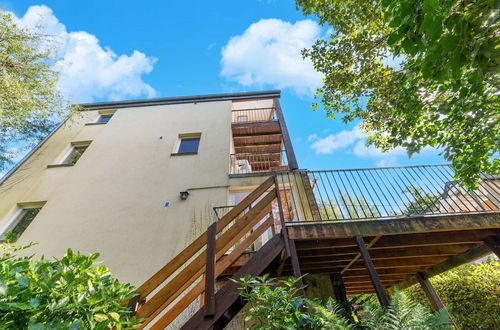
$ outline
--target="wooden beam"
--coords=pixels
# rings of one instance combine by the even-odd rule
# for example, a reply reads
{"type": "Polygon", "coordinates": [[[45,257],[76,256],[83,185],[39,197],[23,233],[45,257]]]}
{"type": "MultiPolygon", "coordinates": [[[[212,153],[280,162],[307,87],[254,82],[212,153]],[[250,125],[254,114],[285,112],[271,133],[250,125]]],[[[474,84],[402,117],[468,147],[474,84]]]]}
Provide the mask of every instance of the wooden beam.
{"type": "Polygon", "coordinates": [[[493,233],[496,231],[488,230],[463,230],[459,231],[435,232],[423,233],[419,233],[396,235],[391,235],[383,236],[371,249],[399,248],[418,247],[429,247],[427,246],[435,247],[441,245],[452,245],[477,244],[482,243],[482,239],[489,234],[493,233]]]}
{"type": "Polygon", "coordinates": [[[283,113],[280,105],[279,98],[275,98],[273,100],[276,110],[276,115],[280,125],[286,152],[288,161],[288,164],[292,170],[299,168],[289,134],[283,113]]]}
{"type": "Polygon", "coordinates": [[[369,254],[362,236],[356,236],[356,240],[361,254],[363,258],[365,265],[370,275],[371,280],[374,288],[377,294],[377,296],[382,307],[386,308],[390,306],[390,301],[381,283],[374,265],[369,254]]]}
{"type": "Polygon", "coordinates": [[[500,236],[494,237],[496,236],[490,236],[484,239],[485,246],[486,245],[499,259],[500,257],[500,243],[499,245],[500,240],[500,236]]]}
{"type": "MultiPolygon", "coordinates": [[[[327,249],[336,248],[351,248],[353,247],[357,249],[357,244],[353,236],[349,238],[325,239],[318,239],[296,240],[296,245],[299,254],[303,253],[300,251],[313,250],[327,249]]],[[[292,231],[295,226],[288,226],[289,233],[292,231]]],[[[365,241],[369,242],[372,240],[368,237],[365,241]]]]}
{"type": "MultiPolygon", "coordinates": [[[[397,259],[404,257],[438,256],[449,256],[461,253],[478,244],[473,242],[472,244],[428,246],[411,247],[401,248],[373,249],[369,249],[372,260],[397,259]]],[[[337,249],[327,249],[317,250],[299,251],[299,259],[301,263],[305,263],[323,259],[329,259],[333,261],[340,260],[350,260],[357,252],[352,249],[354,248],[339,248],[337,249]]]]}
{"type": "Polygon", "coordinates": [[[305,239],[322,239],[361,236],[373,236],[385,234],[410,233],[474,229],[496,229],[498,232],[500,216],[500,212],[492,212],[490,213],[460,214],[452,215],[430,215],[397,219],[361,221],[353,221],[305,224],[290,226],[289,232],[290,238],[298,240],[305,239]]]}
{"type": "Polygon", "coordinates": [[[216,264],[216,222],[207,228],[207,240],[205,282],[204,304],[205,306],[205,317],[212,317],[215,313],[215,286],[216,276],[215,272],[216,264]]]}
{"type": "MultiPolygon", "coordinates": [[[[475,260],[485,256],[491,253],[490,249],[484,244],[481,244],[460,254],[454,256],[449,258],[441,263],[427,269],[421,271],[427,279],[429,278],[461,265],[475,260]]],[[[401,290],[413,285],[417,283],[418,279],[414,276],[409,279],[397,285],[395,289],[401,290]]]]}
{"type": "Polygon", "coordinates": [[[419,272],[415,275],[421,287],[429,301],[433,310],[438,311],[445,308],[445,307],[436,291],[428,279],[426,278],[424,273],[419,272]]]}
{"type": "MultiPolygon", "coordinates": [[[[403,274],[408,275],[413,275],[417,272],[422,271],[429,267],[423,266],[415,266],[413,267],[396,268],[388,269],[381,269],[377,270],[379,276],[384,275],[399,275],[403,274]]],[[[362,270],[350,270],[346,271],[343,275],[344,279],[350,276],[369,276],[368,270],[364,269],[362,270]]]]}
{"type": "MultiPolygon", "coordinates": [[[[341,272],[341,275],[361,257],[361,253],[358,253],[345,267],[341,272]]],[[[368,249],[372,246],[379,240],[381,236],[377,236],[371,240],[366,246],[367,250],[368,249]]]]}

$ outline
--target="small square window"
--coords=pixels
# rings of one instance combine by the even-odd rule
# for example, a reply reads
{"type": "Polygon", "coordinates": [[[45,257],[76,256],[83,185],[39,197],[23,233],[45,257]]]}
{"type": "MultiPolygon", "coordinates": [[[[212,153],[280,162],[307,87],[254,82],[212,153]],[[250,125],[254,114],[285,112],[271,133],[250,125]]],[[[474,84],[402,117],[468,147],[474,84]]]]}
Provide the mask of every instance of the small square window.
{"type": "Polygon", "coordinates": [[[101,123],[103,124],[108,123],[110,119],[111,119],[113,115],[111,114],[108,114],[104,115],[100,115],[99,119],[98,119],[97,123],[101,123]]]}
{"type": "Polygon", "coordinates": [[[76,164],[76,163],[88,147],[88,145],[74,145],[71,150],[70,153],[62,163],[63,164],[68,165],[72,165],[76,164]]]}
{"type": "Polygon", "coordinates": [[[193,154],[196,154],[198,151],[200,142],[201,134],[197,133],[199,134],[185,134],[179,135],[179,137],[176,146],[172,155],[193,154]]]}
{"type": "Polygon", "coordinates": [[[195,138],[182,138],[180,142],[178,152],[176,152],[180,154],[185,153],[197,153],[200,141],[199,137],[195,138]]]}
{"type": "Polygon", "coordinates": [[[3,232],[0,237],[0,241],[5,240],[4,234],[11,231],[17,235],[19,238],[22,234],[32,222],[35,218],[39,212],[41,210],[42,206],[38,207],[23,208],[19,213],[17,213],[13,221],[7,227],[3,232]]]}

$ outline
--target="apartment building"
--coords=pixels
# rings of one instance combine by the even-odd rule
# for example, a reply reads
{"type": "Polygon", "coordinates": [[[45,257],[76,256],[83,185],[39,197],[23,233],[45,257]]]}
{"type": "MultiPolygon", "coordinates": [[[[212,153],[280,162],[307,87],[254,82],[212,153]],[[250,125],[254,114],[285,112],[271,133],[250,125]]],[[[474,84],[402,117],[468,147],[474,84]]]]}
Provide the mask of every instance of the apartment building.
{"type": "Polygon", "coordinates": [[[280,91],[255,92],[155,99],[140,101],[84,104],[80,110],[59,127],[2,180],[0,187],[0,234],[12,230],[18,234],[20,243],[35,242],[40,243],[30,251],[47,256],[60,256],[69,248],[87,253],[100,251],[101,258],[122,281],[138,285],[173,257],[220,215],[236,204],[259,184],[271,171],[298,168],[279,102],[280,91]]]}

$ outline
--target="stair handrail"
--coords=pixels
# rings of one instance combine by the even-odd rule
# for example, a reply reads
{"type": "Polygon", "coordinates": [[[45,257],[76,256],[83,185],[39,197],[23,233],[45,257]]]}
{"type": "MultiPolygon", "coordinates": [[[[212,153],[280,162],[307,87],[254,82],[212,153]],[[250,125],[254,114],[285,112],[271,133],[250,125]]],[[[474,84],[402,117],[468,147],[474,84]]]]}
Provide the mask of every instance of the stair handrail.
{"type": "MultiPolygon", "coordinates": [[[[275,179],[272,175],[247,196],[208,230],[199,236],[189,245],[137,289],[138,295],[131,304],[137,318],[144,319],[141,328],[155,321],[151,326],[152,330],[163,328],[169,324],[199,296],[201,305],[206,301],[205,288],[207,278],[214,281],[219,276],[237,260],[245,251],[251,245],[270,228],[275,235],[273,211],[272,203],[277,199],[279,204],[278,192],[275,179]],[[211,260],[211,254],[215,259],[215,268],[208,267],[211,273],[207,274],[207,261],[211,260]],[[207,259],[207,244],[218,234],[213,245],[207,259]],[[163,316],[158,316],[169,306],[168,310],[163,316]],[[253,205],[251,209],[244,213],[250,205],[253,205]]],[[[208,298],[212,299],[213,292],[208,292],[208,298]]]]}

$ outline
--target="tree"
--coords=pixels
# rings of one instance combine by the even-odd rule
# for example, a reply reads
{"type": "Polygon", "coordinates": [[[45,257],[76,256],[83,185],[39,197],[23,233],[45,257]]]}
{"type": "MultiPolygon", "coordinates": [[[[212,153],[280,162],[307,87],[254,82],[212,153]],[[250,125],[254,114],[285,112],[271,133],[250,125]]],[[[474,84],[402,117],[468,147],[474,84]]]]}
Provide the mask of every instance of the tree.
{"type": "MultiPolygon", "coordinates": [[[[324,74],[323,86],[315,93],[330,119],[340,114],[345,122],[361,119],[363,129],[368,135],[368,141],[385,151],[400,145],[405,147],[410,155],[427,146],[442,148],[445,158],[453,163],[457,176],[470,188],[475,187],[481,172],[500,174],[500,161],[497,156],[500,150],[499,73],[500,64],[497,4],[490,0],[378,0],[374,1],[352,0],[327,1],[323,0],[297,0],[297,4],[306,15],[315,14],[319,17],[320,23],[331,27],[329,37],[319,40],[309,49],[303,51],[304,56],[311,59],[315,69],[324,74]]],[[[319,108],[316,102],[312,108],[319,108]]]]}
{"type": "Polygon", "coordinates": [[[439,206],[438,197],[431,193],[425,193],[422,188],[418,187],[411,186],[407,186],[404,192],[409,194],[412,199],[406,209],[403,213],[410,215],[420,215],[435,212],[439,210],[439,206]]]}
{"type": "MultiPolygon", "coordinates": [[[[363,218],[378,218],[382,216],[376,205],[370,202],[363,196],[352,195],[343,191],[337,191],[338,198],[324,201],[322,200],[318,205],[320,216],[322,220],[350,219],[363,218]]],[[[321,200],[321,198],[317,198],[317,200],[321,200]]]]}
{"type": "MultiPolygon", "coordinates": [[[[91,254],[87,256],[73,252],[70,248],[61,259],[49,260],[42,257],[37,260],[30,256],[22,257],[16,256],[16,251],[28,248],[33,244],[25,246],[16,246],[9,243],[0,243],[0,329],[111,329],[134,328],[139,325],[139,320],[134,318],[123,303],[135,295],[133,286],[121,283],[113,277],[107,267],[96,262],[98,254],[91,254]]],[[[16,236],[11,234],[7,237],[16,236]]]]}
{"type": "Polygon", "coordinates": [[[20,27],[16,25],[14,17],[8,12],[0,11],[0,171],[10,164],[15,155],[9,150],[14,146],[30,147],[37,143],[51,131],[63,117],[69,115],[71,107],[66,104],[56,87],[58,77],[57,73],[50,68],[51,55],[56,47],[56,41],[49,36],[36,33],[20,27]]]}

